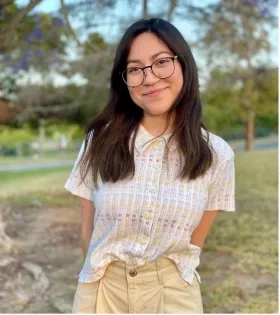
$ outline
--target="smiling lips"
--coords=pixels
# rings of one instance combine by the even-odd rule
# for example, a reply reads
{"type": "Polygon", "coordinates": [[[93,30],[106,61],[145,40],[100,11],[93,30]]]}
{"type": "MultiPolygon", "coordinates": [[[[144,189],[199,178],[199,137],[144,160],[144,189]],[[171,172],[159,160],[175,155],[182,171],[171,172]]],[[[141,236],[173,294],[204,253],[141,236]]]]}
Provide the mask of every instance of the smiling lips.
{"type": "Polygon", "coordinates": [[[159,95],[162,91],[166,89],[167,88],[160,88],[162,89],[158,89],[152,90],[148,92],[143,94],[145,96],[154,96],[159,95]]]}

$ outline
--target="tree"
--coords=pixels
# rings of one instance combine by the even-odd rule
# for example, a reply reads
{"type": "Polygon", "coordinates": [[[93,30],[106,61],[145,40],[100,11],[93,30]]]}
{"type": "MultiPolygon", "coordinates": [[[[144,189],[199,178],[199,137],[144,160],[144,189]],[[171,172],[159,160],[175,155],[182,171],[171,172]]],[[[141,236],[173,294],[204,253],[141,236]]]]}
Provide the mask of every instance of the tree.
{"type": "Polygon", "coordinates": [[[35,116],[42,110],[42,107],[37,105],[44,103],[44,99],[38,100],[39,94],[36,92],[43,90],[43,87],[35,86],[31,83],[27,83],[25,87],[19,86],[18,81],[30,71],[41,76],[41,83],[47,83],[49,79],[50,70],[55,70],[65,55],[66,42],[68,34],[62,20],[57,15],[43,14],[31,14],[31,11],[39,1],[30,1],[29,5],[23,8],[19,7],[14,1],[6,1],[5,3],[1,2],[0,20],[1,32],[3,40],[0,46],[0,65],[1,71],[0,80],[2,92],[6,98],[12,99],[18,114],[15,119],[20,123],[35,116]],[[7,33],[11,36],[10,41],[7,41],[7,33]]]}
{"type": "Polygon", "coordinates": [[[246,116],[245,124],[246,132],[246,148],[249,150],[253,148],[255,121],[257,110],[254,104],[257,102],[257,94],[256,85],[257,73],[254,71],[257,66],[256,59],[262,54],[266,54],[270,52],[272,48],[272,44],[269,40],[269,32],[275,28],[275,14],[277,6],[277,1],[238,0],[221,0],[204,7],[200,7],[188,6],[189,17],[199,23],[199,37],[196,43],[196,47],[203,49],[207,54],[208,58],[208,67],[211,68],[219,66],[230,74],[227,80],[230,87],[234,87],[243,86],[240,90],[239,105],[246,116]]]}
{"type": "Polygon", "coordinates": [[[112,66],[115,47],[116,46],[108,44],[101,35],[97,33],[91,33],[83,44],[81,57],[74,61],[68,64],[71,66],[65,71],[65,75],[70,78],[78,74],[79,74],[85,82],[78,87],[71,85],[68,88],[68,92],[72,97],[73,101],[79,94],[79,106],[73,106],[70,111],[71,120],[77,122],[85,124],[97,114],[103,107],[108,99],[109,91],[110,74],[112,66]]]}
{"type": "Polygon", "coordinates": [[[256,102],[257,109],[256,124],[259,125],[264,126],[275,131],[278,129],[278,68],[260,68],[256,70],[257,74],[256,75],[257,77],[255,81],[255,88],[258,92],[257,97],[257,104],[256,102]]]}
{"type": "MultiPolygon", "coordinates": [[[[240,98],[244,96],[243,86],[239,85],[231,86],[231,73],[228,71],[222,71],[219,69],[215,69],[211,74],[210,78],[202,94],[202,98],[204,106],[204,119],[207,126],[211,129],[218,132],[239,128],[247,121],[246,113],[240,106],[240,98]]],[[[256,91],[254,104],[250,105],[256,114],[256,123],[258,127],[266,128],[272,130],[276,130],[278,121],[277,116],[277,68],[261,68],[254,68],[254,90],[256,91]]]]}
{"type": "MultiPolygon", "coordinates": [[[[24,7],[19,7],[13,0],[1,2],[0,21],[2,45],[0,43],[0,62],[2,82],[15,81],[27,72],[34,69],[41,75],[41,87],[31,82],[21,87],[11,84],[2,87],[8,96],[17,95],[16,105],[18,110],[17,121],[22,122],[26,119],[34,119],[34,117],[47,116],[56,112],[64,110],[67,105],[69,109],[74,110],[81,105],[81,100],[94,91],[100,97],[103,93],[98,85],[102,84],[102,90],[108,88],[108,78],[105,79],[100,67],[108,62],[108,52],[106,53],[108,46],[96,32],[90,33],[91,29],[104,21],[98,17],[113,8],[117,1],[108,0],[102,1],[78,1],[66,6],[63,0],[60,0],[61,10],[52,14],[35,14],[31,11],[42,1],[32,0],[24,7]],[[70,68],[76,69],[76,73],[81,73],[88,83],[81,86],[75,100],[72,100],[71,104],[61,102],[61,98],[56,98],[58,103],[48,107],[44,97],[52,70],[62,72],[69,66],[69,61],[65,59],[65,49],[69,44],[69,35],[83,51],[82,59],[70,63],[70,68]],[[80,38],[80,29],[75,31],[70,21],[74,18],[82,21],[83,33],[89,36],[81,42],[80,38]],[[99,70],[98,77],[93,75],[99,70]],[[88,68],[94,72],[89,73],[88,68]]],[[[73,70],[69,78],[74,75],[73,70]]]]}
{"type": "Polygon", "coordinates": [[[30,0],[26,7],[20,9],[16,4],[14,0],[2,0],[0,4],[0,37],[1,41],[0,48],[0,52],[8,52],[15,48],[19,42],[19,38],[23,35],[26,30],[26,26],[31,24],[33,22],[26,18],[29,12],[33,10],[42,0],[30,0]],[[23,34],[21,33],[23,29],[23,34]]]}
{"type": "MultiPolygon", "coordinates": [[[[51,14],[34,14],[33,10],[42,0],[31,0],[23,7],[19,7],[14,0],[1,0],[0,20],[1,34],[3,39],[0,50],[6,65],[9,64],[17,75],[34,67],[43,74],[44,84],[48,84],[50,69],[64,73],[69,80],[75,74],[74,70],[84,78],[88,83],[82,84],[77,97],[78,102],[73,102],[70,107],[74,110],[86,95],[90,95],[90,91],[101,91],[97,84],[102,82],[103,90],[101,95],[105,95],[108,82],[109,63],[103,63],[103,57],[109,60],[114,51],[118,37],[108,46],[97,33],[97,27],[109,24],[121,30],[127,27],[135,18],[130,16],[124,18],[114,14],[114,9],[121,0],[80,0],[69,2],[62,0],[57,0],[60,5],[60,10],[51,14]],[[73,42],[77,51],[77,61],[69,62],[65,55],[66,47],[73,47],[73,42]],[[101,82],[96,82],[96,75],[97,71],[101,82]],[[13,39],[7,41],[7,33],[13,39]],[[64,71],[68,67],[72,71],[64,71]]],[[[125,0],[128,9],[139,8],[139,17],[150,18],[155,14],[171,21],[176,17],[187,18],[194,21],[198,26],[198,39],[195,46],[208,54],[208,66],[210,70],[218,64],[222,70],[227,68],[229,88],[242,86],[238,103],[246,117],[247,139],[248,148],[252,146],[252,138],[256,114],[255,101],[255,79],[256,58],[262,52],[267,52],[271,47],[268,36],[275,17],[273,13],[275,6],[275,1],[239,0],[217,0],[211,4],[202,6],[200,1],[182,0],[157,1],[157,8],[154,2],[147,0],[125,0]],[[159,3],[165,4],[160,7],[159,3]]],[[[62,108],[67,104],[61,103],[62,108]]]]}
{"type": "Polygon", "coordinates": [[[226,71],[223,72],[219,69],[214,69],[211,73],[208,81],[202,93],[203,113],[203,120],[208,128],[216,132],[219,132],[236,127],[238,125],[241,118],[240,115],[240,109],[238,105],[239,95],[239,91],[238,87],[234,88],[225,83],[229,75],[226,71]]]}

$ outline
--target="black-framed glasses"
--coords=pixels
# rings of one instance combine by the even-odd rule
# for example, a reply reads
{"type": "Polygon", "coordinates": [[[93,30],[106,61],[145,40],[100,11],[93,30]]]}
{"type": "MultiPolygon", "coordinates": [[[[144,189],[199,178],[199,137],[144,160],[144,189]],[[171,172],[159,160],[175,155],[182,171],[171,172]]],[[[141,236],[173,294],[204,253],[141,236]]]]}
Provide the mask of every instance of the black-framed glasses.
{"type": "Polygon", "coordinates": [[[155,61],[152,65],[143,67],[144,68],[133,66],[135,67],[131,67],[120,73],[121,74],[124,81],[129,87],[137,87],[141,85],[144,81],[146,74],[145,69],[151,68],[151,70],[155,76],[161,79],[164,79],[169,77],[173,74],[175,69],[175,65],[174,61],[178,58],[178,55],[175,56],[171,57],[167,57],[161,58],[155,61]]]}

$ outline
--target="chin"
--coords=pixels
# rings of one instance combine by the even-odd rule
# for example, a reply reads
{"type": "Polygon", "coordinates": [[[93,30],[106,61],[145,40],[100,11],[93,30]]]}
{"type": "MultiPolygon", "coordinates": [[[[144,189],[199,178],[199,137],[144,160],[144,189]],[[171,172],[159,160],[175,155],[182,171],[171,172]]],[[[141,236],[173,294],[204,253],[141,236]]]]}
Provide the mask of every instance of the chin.
{"type": "Polygon", "coordinates": [[[163,116],[167,115],[168,111],[146,111],[146,113],[145,111],[146,115],[151,116],[163,116]]]}
{"type": "Polygon", "coordinates": [[[159,116],[166,115],[170,109],[170,107],[166,107],[164,110],[162,107],[162,105],[159,105],[155,106],[151,106],[144,108],[143,109],[145,113],[151,116],[159,116]]]}

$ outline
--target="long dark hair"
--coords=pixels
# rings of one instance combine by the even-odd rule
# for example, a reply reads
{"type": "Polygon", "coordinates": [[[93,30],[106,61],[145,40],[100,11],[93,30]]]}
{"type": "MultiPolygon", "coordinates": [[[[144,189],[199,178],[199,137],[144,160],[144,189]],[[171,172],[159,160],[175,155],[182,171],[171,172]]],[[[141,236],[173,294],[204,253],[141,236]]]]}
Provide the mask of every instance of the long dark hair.
{"type": "Polygon", "coordinates": [[[134,176],[135,171],[134,154],[134,149],[136,134],[143,116],[143,110],[132,101],[127,87],[119,73],[126,69],[127,59],[133,40],[143,32],[151,32],[167,45],[172,52],[177,55],[182,68],[183,76],[183,86],[169,113],[168,117],[175,112],[174,129],[169,142],[174,138],[179,146],[182,164],[181,178],[192,180],[202,175],[209,169],[213,162],[213,155],[209,141],[209,135],[201,121],[202,117],[202,109],[200,100],[197,67],[189,46],[179,31],[172,24],[162,19],[140,20],[131,25],[126,31],[121,40],[117,49],[111,76],[110,96],[107,104],[103,110],[89,125],[86,130],[85,149],[80,164],[83,181],[87,173],[91,169],[94,183],[97,188],[98,173],[103,182],[113,182],[134,176]],[[206,138],[202,133],[201,127],[206,131],[206,138]],[[89,136],[93,133],[93,137],[89,136]]]}

